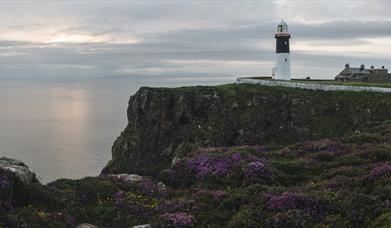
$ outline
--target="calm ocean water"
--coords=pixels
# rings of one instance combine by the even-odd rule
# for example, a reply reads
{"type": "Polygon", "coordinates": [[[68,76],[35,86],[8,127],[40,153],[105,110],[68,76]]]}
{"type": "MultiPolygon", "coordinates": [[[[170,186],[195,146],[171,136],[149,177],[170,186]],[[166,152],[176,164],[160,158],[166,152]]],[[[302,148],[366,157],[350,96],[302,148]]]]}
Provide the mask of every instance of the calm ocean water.
{"type": "Polygon", "coordinates": [[[26,163],[39,177],[41,181],[45,183],[60,178],[77,178],[98,175],[101,170],[111,157],[111,147],[115,139],[125,127],[127,122],[126,111],[129,96],[137,91],[140,86],[158,86],[171,87],[189,85],[212,85],[233,82],[234,78],[210,78],[204,77],[196,78],[144,77],[134,78],[113,78],[78,80],[35,80],[31,79],[21,80],[10,80],[0,79],[0,155],[19,159],[26,163]]]}

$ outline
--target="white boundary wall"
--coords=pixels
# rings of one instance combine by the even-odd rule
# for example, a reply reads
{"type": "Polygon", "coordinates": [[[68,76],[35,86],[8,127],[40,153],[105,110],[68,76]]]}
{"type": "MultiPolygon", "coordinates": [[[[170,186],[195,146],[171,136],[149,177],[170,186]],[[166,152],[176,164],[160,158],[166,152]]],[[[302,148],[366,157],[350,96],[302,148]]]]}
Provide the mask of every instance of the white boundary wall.
{"type": "Polygon", "coordinates": [[[291,81],[266,80],[258,79],[242,78],[238,77],[235,83],[242,84],[257,84],[265,86],[278,86],[294,88],[306,89],[311,90],[334,91],[359,91],[372,92],[391,93],[391,88],[377,87],[354,86],[332,85],[323,84],[319,83],[307,83],[291,81]]]}

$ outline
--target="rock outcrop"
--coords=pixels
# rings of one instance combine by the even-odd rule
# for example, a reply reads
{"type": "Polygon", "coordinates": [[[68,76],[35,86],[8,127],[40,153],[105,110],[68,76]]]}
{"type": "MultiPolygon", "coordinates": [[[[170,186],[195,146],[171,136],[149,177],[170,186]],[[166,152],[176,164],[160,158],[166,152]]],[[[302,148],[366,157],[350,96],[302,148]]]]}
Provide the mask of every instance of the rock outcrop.
{"type": "Polygon", "coordinates": [[[34,182],[37,182],[36,176],[33,172],[29,170],[29,167],[22,162],[18,160],[2,157],[4,158],[0,158],[0,170],[4,171],[6,173],[13,174],[22,182],[28,184],[30,184],[34,182]]]}
{"type": "Polygon", "coordinates": [[[34,191],[36,186],[40,186],[35,174],[22,162],[18,160],[2,157],[0,160],[0,227],[18,227],[13,224],[9,216],[8,212],[14,208],[26,206],[34,197],[34,191]]]}
{"type": "Polygon", "coordinates": [[[297,142],[328,137],[340,136],[350,132],[358,131],[372,121],[382,121],[388,118],[391,111],[391,94],[355,92],[336,92],[314,91],[276,87],[267,87],[256,85],[224,85],[215,87],[151,88],[142,88],[130,98],[128,112],[128,125],[114,144],[112,150],[112,159],[102,173],[136,173],[142,175],[156,175],[163,169],[168,168],[175,157],[179,158],[195,148],[204,147],[275,144],[284,145],[297,142]]]}

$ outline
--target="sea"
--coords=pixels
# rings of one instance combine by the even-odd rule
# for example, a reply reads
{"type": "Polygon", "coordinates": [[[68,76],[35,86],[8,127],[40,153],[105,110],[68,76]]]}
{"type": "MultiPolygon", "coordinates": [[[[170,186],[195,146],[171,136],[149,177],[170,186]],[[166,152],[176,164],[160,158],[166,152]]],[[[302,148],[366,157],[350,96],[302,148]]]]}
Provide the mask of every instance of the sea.
{"type": "Polygon", "coordinates": [[[74,79],[54,78],[0,79],[0,157],[8,157],[21,160],[34,172],[42,183],[47,183],[62,178],[76,179],[88,176],[97,176],[111,158],[111,148],[113,143],[127,124],[126,110],[128,105],[129,97],[137,91],[141,86],[162,87],[172,87],[202,85],[215,85],[235,82],[235,77],[181,77],[159,76],[138,76],[125,77],[109,77],[82,79],[74,79]]]}

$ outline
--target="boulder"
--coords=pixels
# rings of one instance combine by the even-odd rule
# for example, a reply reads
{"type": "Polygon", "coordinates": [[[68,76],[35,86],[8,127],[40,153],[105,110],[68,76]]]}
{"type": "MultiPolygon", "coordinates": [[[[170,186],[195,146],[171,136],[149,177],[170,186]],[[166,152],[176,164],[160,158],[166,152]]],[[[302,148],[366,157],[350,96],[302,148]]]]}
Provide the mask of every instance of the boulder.
{"type": "Polygon", "coordinates": [[[140,182],[144,180],[145,180],[145,178],[139,175],[133,174],[128,174],[122,173],[124,174],[108,174],[107,176],[114,179],[118,179],[123,181],[126,182],[131,183],[140,182]]]}
{"type": "Polygon", "coordinates": [[[151,224],[145,224],[143,225],[139,225],[131,227],[133,228],[152,228],[151,224]]]}
{"type": "Polygon", "coordinates": [[[158,182],[157,185],[158,186],[160,190],[164,191],[168,190],[167,189],[166,185],[162,182],[158,182]]]}
{"type": "Polygon", "coordinates": [[[26,184],[30,184],[36,182],[38,182],[36,178],[36,175],[31,171],[30,171],[29,167],[19,160],[3,157],[1,158],[0,159],[0,169],[5,172],[8,173],[12,173],[24,183],[26,184]]]}

